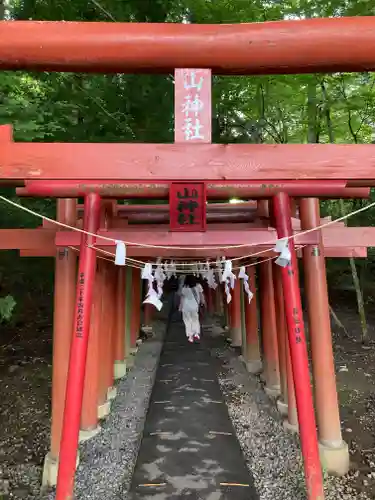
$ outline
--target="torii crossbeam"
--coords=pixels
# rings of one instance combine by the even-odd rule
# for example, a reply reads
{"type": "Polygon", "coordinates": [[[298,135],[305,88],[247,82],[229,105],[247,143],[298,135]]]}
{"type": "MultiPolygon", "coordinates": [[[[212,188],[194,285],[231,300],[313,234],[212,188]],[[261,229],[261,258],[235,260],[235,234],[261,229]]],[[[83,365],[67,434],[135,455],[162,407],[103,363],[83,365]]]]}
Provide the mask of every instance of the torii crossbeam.
{"type": "Polygon", "coordinates": [[[176,68],[211,68],[214,73],[227,75],[304,73],[341,71],[352,72],[373,71],[375,67],[375,18],[363,17],[296,20],[230,25],[185,24],[165,23],[161,24],[73,22],[10,22],[4,21],[0,23],[0,68],[10,70],[28,69],[43,71],[64,71],[118,73],[171,73],[176,68]]]}
{"type": "Polygon", "coordinates": [[[288,180],[338,180],[357,181],[357,186],[370,187],[374,182],[372,177],[375,170],[375,153],[372,145],[292,144],[273,145],[267,144],[120,144],[38,143],[20,143],[2,140],[0,151],[0,180],[35,180],[39,179],[54,180],[70,179],[78,181],[89,179],[106,181],[110,180],[133,181],[137,183],[159,183],[175,181],[202,181],[221,184],[225,181],[240,181],[243,185],[256,180],[275,182],[288,180]]]}
{"type": "MultiPolygon", "coordinates": [[[[18,244],[24,254],[40,253],[42,244],[50,252],[60,245],[79,245],[80,251],[76,296],[74,303],[73,331],[56,500],[66,500],[72,497],[91,315],[96,268],[96,244],[107,247],[95,238],[98,231],[127,241],[133,234],[134,240],[170,245],[189,244],[191,236],[171,234],[161,228],[151,233],[130,229],[106,227],[102,197],[128,198],[167,197],[172,181],[200,183],[209,198],[220,199],[231,196],[260,198],[274,229],[248,227],[247,233],[222,230],[220,236],[214,231],[195,234],[195,246],[247,243],[251,236],[258,246],[293,236],[291,197],[300,197],[301,229],[314,231],[295,240],[307,244],[303,251],[308,299],[315,314],[310,317],[313,360],[319,359],[319,367],[314,363],[314,385],[320,443],[329,453],[343,447],[344,470],[348,458],[341,434],[330,337],[327,293],[323,248],[361,249],[374,242],[373,228],[328,228],[314,232],[320,223],[319,197],[346,196],[348,189],[364,187],[368,197],[368,187],[375,185],[375,154],[373,145],[290,144],[286,145],[254,144],[211,144],[211,128],[195,142],[189,134],[181,139],[182,128],[176,125],[175,144],[95,144],[17,143],[12,141],[10,127],[0,127],[0,181],[19,186],[21,195],[85,198],[82,227],[86,234],[37,228],[34,233],[12,233],[2,247],[18,244]],[[36,240],[27,247],[30,235],[36,240]]],[[[232,25],[81,23],[0,22],[0,68],[18,70],[104,72],[148,72],[165,73],[180,68],[192,68],[175,73],[175,88],[185,84],[180,78],[184,72],[202,71],[209,87],[202,98],[205,122],[211,124],[211,70],[217,74],[254,74],[350,71],[370,71],[375,69],[375,19],[356,17],[232,25]]],[[[297,256],[294,239],[288,243],[291,256],[286,267],[273,273],[272,263],[262,262],[260,268],[264,321],[270,321],[275,314],[274,287],[281,291],[278,309],[281,331],[288,323],[288,345],[284,347],[290,355],[293,376],[289,375],[289,386],[295,393],[308,496],[309,500],[322,500],[324,496],[298,277],[297,256]]],[[[60,279],[55,294],[62,297],[64,278],[70,287],[76,271],[68,252],[55,260],[60,279]]],[[[60,200],[59,220],[73,227],[76,223],[76,204],[60,200]]],[[[59,458],[61,420],[53,437],[55,463],[59,458]]],[[[176,122],[181,119],[179,106],[182,95],[176,100],[176,122]]],[[[64,401],[65,385],[60,382],[59,402],[64,401]]],[[[274,357],[266,355],[269,374],[274,357]]],[[[119,284],[124,283],[124,273],[119,271],[119,284]]],[[[269,349],[270,343],[265,331],[265,349],[269,349]]],[[[279,341],[275,328],[271,342],[279,341]]],[[[59,311],[62,322],[66,322],[67,306],[65,315],[59,311]]],[[[96,404],[95,395],[89,400],[96,404]]]]}

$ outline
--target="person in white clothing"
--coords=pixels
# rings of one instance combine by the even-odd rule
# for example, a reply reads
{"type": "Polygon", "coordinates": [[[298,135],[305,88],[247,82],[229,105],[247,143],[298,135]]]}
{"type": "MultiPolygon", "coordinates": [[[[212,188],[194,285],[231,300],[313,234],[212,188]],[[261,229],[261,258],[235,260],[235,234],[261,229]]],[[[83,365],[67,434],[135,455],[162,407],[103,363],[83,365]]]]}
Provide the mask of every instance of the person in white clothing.
{"type": "Polygon", "coordinates": [[[191,275],[187,275],[184,282],[184,285],[181,291],[180,312],[181,310],[187,338],[191,344],[195,340],[199,341],[200,337],[201,329],[199,317],[199,309],[203,292],[203,287],[199,284],[198,285],[195,277],[191,275]]]}
{"type": "Polygon", "coordinates": [[[201,305],[205,306],[206,304],[205,300],[204,291],[202,286],[198,281],[195,287],[195,289],[199,297],[199,305],[201,305]]]}

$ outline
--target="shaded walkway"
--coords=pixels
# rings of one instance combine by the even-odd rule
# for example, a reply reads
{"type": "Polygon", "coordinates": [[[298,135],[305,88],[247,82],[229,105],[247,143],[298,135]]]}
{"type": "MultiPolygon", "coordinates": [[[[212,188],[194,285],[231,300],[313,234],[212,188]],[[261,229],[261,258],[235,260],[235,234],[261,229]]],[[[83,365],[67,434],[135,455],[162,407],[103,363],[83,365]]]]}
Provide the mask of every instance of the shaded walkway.
{"type": "Polygon", "coordinates": [[[215,364],[203,339],[202,345],[189,345],[184,335],[182,324],[172,323],[161,358],[145,426],[143,438],[132,482],[130,493],[130,499],[178,500],[190,499],[219,500],[255,500],[259,498],[255,491],[252,478],[248,470],[228,414],[216,375],[215,364]]]}

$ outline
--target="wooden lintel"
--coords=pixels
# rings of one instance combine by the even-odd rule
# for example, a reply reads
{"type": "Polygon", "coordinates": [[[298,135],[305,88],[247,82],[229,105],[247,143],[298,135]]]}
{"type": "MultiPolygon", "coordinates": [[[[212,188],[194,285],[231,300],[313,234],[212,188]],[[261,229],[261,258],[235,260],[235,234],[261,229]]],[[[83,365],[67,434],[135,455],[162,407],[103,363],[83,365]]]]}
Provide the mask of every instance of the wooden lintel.
{"type": "MultiPolygon", "coordinates": [[[[166,229],[160,230],[157,225],[152,226],[136,227],[129,226],[125,229],[119,230],[99,231],[99,236],[101,235],[112,240],[122,240],[141,244],[171,247],[167,249],[169,253],[174,252],[173,246],[184,247],[216,247],[251,244],[255,246],[264,245],[273,246],[277,239],[276,231],[271,228],[247,228],[244,223],[240,229],[220,229],[219,224],[215,230],[199,233],[171,233],[166,229]]],[[[34,229],[0,229],[0,250],[21,249],[31,250],[36,249],[40,250],[44,247],[53,247],[80,246],[81,234],[75,231],[57,231],[45,228],[38,228],[34,229]]],[[[324,246],[330,248],[370,247],[375,245],[375,227],[342,227],[330,226],[322,230],[324,246]]],[[[295,240],[297,244],[317,244],[317,231],[306,234],[295,231],[295,240]]],[[[98,246],[114,248],[114,242],[98,238],[98,246]]],[[[251,247],[240,247],[242,254],[251,247]]],[[[158,249],[152,249],[154,255],[158,255],[158,249]]],[[[129,250],[135,250],[137,247],[129,246],[129,250]]],[[[137,248],[141,251],[145,249],[141,247],[137,248]]],[[[193,251],[189,249],[185,253],[193,251]]]]}
{"type": "Polygon", "coordinates": [[[71,143],[18,143],[8,142],[3,144],[0,150],[0,180],[86,180],[116,180],[154,183],[170,181],[201,181],[214,182],[237,181],[251,184],[252,180],[277,182],[284,180],[362,180],[364,186],[373,184],[375,177],[375,156],[372,144],[349,145],[317,144],[232,144],[228,145],[212,144],[94,144],[71,143]]]}
{"type": "MultiPolygon", "coordinates": [[[[187,247],[244,245],[250,243],[254,245],[274,245],[277,239],[276,231],[271,228],[251,228],[243,230],[219,230],[202,233],[179,233],[171,233],[167,230],[160,230],[156,228],[151,232],[147,227],[134,229],[130,227],[121,231],[100,231],[99,234],[114,240],[122,240],[150,245],[163,246],[182,246],[187,247]]],[[[333,225],[322,229],[324,246],[335,247],[375,246],[375,227],[337,227],[333,225]]],[[[56,246],[79,245],[80,235],[76,232],[65,231],[56,233],[56,246]]],[[[304,245],[317,243],[317,232],[312,232],[305,234],[295,231],[295,242],[304,245]]],[[[114,241],[97,240],[99,245],[114,247],[114,241]]]]}
{"type": "Polygon", "coordinates": [[[55,247],[55,243],[56,229],[51,229],[38,228],[34,229],[0,229],[0,250],[19,250],[23,249],[43,251],[43,248],[50,248],[55,247]]]}
{"type": "MultiPolygon", "coordinates": [[[[326,247],[324,250],[325,256],[331,258],[347,258],[351,257],[358,258],[367,258],[367,247],[326,247]]],[[[249,248],[244,253],[243,249],[236,249],[228,251],[224,251],[220,252],[220,256],[225,256],[229,258],[234,258],[262,251],[266,251],[260,256],[264,258],[271,258],[275,256],[274,252],[268,251],[266,247],[257,246],[249,248]]],[[[181,258],[189,258],[205,259],[207,258],[216,259],[217,255],[217,251],[209,250],[203,250],[194,252],[190,251],[187,257],[187,252],[183,251],[173,250],[173,256],[181,258]]],[[[55,245],[51,245],[42,249],[27,250],[20,250],[20,257],[55,257],[56,253],[55,245]]],[[[133,247],[128,247],[128,257],[136,258],[141,260],[156,259],[155,251],[151,249],[144,249],[133,247]]],[[[157,256],[168,259],[171,257],[171,251],[164,249],[159,249],[157,256]]],[[[108,247],[99,247],[100,250],[109,251],[108,247]]],[[[112,258],[102,254],[99,251],[98,255],[108,258],[112,258]]],[[[301,252],[299,251],[297,256],[301,257],[301,252]]]]}
{"type": "Polygon", "coordinates": [[[0,22],[0,69],[110,73],[172,73],[175,68],[210,68],[216,74],[230,74],[234,75],[251,74],[295,73],[373,71],[375,67],[375,21],[372,16],[362,17],[343,17],[287,20],[257,23],[224,24],[165,23],[78,22],[4,21],[0,22]]]}

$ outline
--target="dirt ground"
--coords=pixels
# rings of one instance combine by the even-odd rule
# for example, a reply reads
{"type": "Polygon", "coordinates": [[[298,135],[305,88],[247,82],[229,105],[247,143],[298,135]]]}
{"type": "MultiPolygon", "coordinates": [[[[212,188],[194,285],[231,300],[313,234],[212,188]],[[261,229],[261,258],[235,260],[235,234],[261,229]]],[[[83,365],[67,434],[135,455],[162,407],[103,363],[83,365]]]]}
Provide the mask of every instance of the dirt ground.
{"type": "Polygon", "coordinates": [[[359,320],[355,310],[347,306],[334,309],[349,333],[353,338],[343,338],[342,331],[335,326],[333,327],[337,381],[340,402],[343,437],[350,447],[351,461],[350,483],[358,491],[365,491],[370,498],[375,498],[375,341],[375,317],[372,313],[368,315],[370,342],[369,347],[365,349],[358,340],[360,333],[359,320]]]}
{"type": "Polygon", "coordinates": [[[52,366],[52,330],[51,301],[47,301],[46,307],[36,308],[31,297],[29,303],[24,306],[25,313],[18,316],[15,324],[2,325],[0,341],[0,499],[15,498],[38,498],[43,460],[49,445],[50,401],[52,366]]]}
{"type": "MultiPolygon", "coordinates": [[[[51,298],[47,299],[44,307],[38,307],[31,295],[29,302],[23,306],[24,314],[17,317],[17,323],[1,326],[0,345],[0,499],[17,498],[40,499],[39,488],[43,460],[48,449],[51,381],[52,335],[51,298]]],[[[363,349],[358,339],[360,331],[358,318],[354,310],[340,300],[341,305],[332,303],[334,310],[347,329],[352,338],[343,338],[342,331],[335,326],[333,327],[337,376],[340,398],[343,434],[350,447],[352,468],[345,483],[355,487],[358,492],[364,491],[371,497],[375,497],[375,314],[368,317],[372,342],[369,349],[363,349]]]]}

